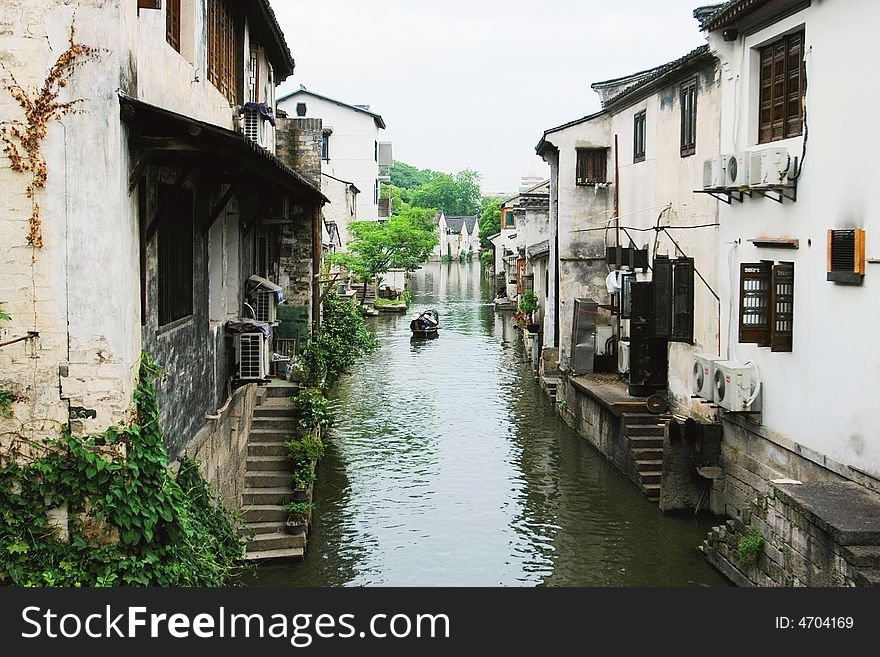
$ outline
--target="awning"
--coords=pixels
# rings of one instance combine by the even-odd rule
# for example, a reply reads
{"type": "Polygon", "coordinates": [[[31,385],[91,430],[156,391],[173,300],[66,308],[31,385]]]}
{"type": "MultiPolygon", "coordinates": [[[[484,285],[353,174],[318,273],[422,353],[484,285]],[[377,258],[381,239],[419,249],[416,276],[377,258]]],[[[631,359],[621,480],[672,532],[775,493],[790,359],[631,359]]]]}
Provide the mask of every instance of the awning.
{"type": "Polygon", "coordinates": [[[212,168],[232,182],[243,178],[275,184],[303,199],[324,203],[330,202],[316,185],[295,171],[273,154],[239,133],[146,103],[120,92],[120,115],[131,130],[130,144],[138,153],[139,159],[132,174],[133,178],[139,176],[145,166],[155,164],[178,163],[185,159],[198,160],[200,168],[212,168]]]}
{"type": "Polygon", "coordinates": [[[549,240],[545,240],[531,246],[527,247],[527,253],[530,260],[537,259],[549,256],[549,240]]]}

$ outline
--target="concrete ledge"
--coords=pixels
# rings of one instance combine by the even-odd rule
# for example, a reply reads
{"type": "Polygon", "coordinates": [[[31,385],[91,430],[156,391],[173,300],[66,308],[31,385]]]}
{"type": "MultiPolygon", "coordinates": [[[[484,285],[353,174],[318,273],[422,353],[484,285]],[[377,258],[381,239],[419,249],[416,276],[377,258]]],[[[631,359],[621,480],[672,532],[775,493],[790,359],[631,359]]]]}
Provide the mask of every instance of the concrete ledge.
{"type": "Polygon", "coordinates": [[[568,380],[575,389],[588,395],[617,417],[621,417],[623,413],[642,412],[648,412],[645,402],[647,398],[643,397],[633,397],[628,394],[628,386],[612,374],[585,374],[587,375],[569,376],[568,380]]]}
{"type": "Polygon", "coordinates": [[[880,545],[880,496],[853,482],[816,482],[801,484],[772,484],[776,497],[804,514],[810,521],[833,537],[836,542],[843,546],[854,545],[880,545]]]}

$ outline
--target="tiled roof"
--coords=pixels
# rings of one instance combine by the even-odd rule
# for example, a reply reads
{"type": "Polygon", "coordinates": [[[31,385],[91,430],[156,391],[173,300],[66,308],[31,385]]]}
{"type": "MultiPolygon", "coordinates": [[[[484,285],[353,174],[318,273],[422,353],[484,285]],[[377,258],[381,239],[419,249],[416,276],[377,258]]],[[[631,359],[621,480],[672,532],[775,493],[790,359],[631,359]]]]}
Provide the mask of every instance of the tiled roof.
{"type": "Polygon", "coordinates": [[[711,16],[704,19],[701,23],[701,28],[705,31],[712,31],[728,25],[740,19],[754,11],[770,3],[772,0],[731,0],[724,4],[711,16]]]}
{"type": "Polygon", "coordinates": [[[385,129],[386,125],[382,116],[368,110],[363,106],[350,104],[327,96],[322,95],[307,89],[301,85],[300,88],[277,99],[276,103],[278,104],[300,94],[307,94],[320,99],[328,101],[349,109],[372,116],[378,128],[385,129]]]}
{"type": "Polygon", "coordinates": [[[549,240],[545,240],[527,248],[527,252],[529,259],[533,259],[541,257],[549,254],[549,240]]]}

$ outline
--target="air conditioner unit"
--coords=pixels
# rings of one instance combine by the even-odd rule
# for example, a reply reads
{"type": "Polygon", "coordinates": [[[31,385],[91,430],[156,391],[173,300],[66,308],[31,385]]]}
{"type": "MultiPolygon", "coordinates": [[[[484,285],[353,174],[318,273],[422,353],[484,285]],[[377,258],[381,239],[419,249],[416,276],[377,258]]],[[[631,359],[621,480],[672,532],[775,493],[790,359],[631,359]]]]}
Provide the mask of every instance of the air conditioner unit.
{"type": "Polygon", "coordinates": [[[792,176],[794,172],[796,159],[791,157],[786,149],[770,148],[752,152],[750,156],[749,177],[749,186],[755,188],[769,188],[783,186],[791,186],[793,182],[792,176]]]}
{"type": "Polygon", "coordinates": [[[258,110],[252,109],[244,109],[242,116],[242,130],[245,138],[256,143],[263,147],[262,130],[262,118],[258,110]]]}
{"type": "Polygon", "coordinates": [[[630,342],[622,340],[618,342],[618,372],[622,374],[628,373],[630,368],[630,342]]]}
{"type": "Polygon", "coordinates": [[[703,164],[702,188],[707,190],[722,189],[724,186],[724,169],[725,163],[723,157],[715,157],[706,159],[703,164]]]}
{"type": "Polygon", "coordinates": [[[269,356],[268,339],[262,332],[235,334],[235,351],[238,364],[238,379],[243,380],[262,380],[267,378],[269,373],[269,356]]]}
{"type": "Polygon", "coordinates": [[[750,154],[745,152],[739,152],[724,156],[724,172],[725,188],[732,189],[739,189],[747,187],[749,182],[749,166],[750,154]]]}
{"type": "Polygon", "coordinates": [[[714,402],[726,410],[733,412],[744,412],[760,410],[760,399],[756,398],[750,405],[749,401],[755,393],[758,383],[754,367],[731,361],[715,361],[714,366],[713,384],[714,390],[714,402]]]}
{"type": "Polygon", "coordinates": [[[275,291],[259,290],[255,294],[255,303],[254,308],[257,321],[269,323],[275,323],[277,316],[277,297],[275,291]]]}
{"type": "Polygon", "coordinates": [[[692,372],[692,390],[693,394],[712,402],[714,401],[714,364],[723,359],[710,357],[699,355],[694,355],[694,362],[692,372]]]}

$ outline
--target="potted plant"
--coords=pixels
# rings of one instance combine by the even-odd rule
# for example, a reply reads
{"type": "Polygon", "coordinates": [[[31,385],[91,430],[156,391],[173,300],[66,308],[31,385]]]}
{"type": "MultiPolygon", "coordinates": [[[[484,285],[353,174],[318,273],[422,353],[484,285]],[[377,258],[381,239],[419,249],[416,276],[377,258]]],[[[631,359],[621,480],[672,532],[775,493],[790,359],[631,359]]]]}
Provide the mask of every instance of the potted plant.
{"type": "Polygon", "coordinates": [[[305,528],[308,522],[309,515],[314,507],[314,503],[293,501],[288,503],[285,508],[288,514],[287,520],[285,524],[285,530],[289,533],[301,533],[305,528]]]}
{"type": "Polygon", "coordinates": [[[294,488],[294,501],[305,502],[309,500],[309,487],[315,479],[315,471],[310,463],[305,463],[297,466],[292,475],[292,481],[294,488]]]}

